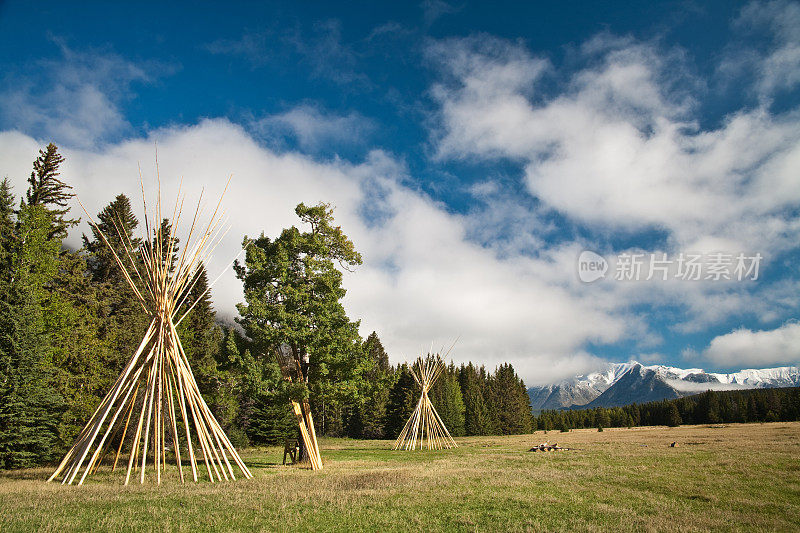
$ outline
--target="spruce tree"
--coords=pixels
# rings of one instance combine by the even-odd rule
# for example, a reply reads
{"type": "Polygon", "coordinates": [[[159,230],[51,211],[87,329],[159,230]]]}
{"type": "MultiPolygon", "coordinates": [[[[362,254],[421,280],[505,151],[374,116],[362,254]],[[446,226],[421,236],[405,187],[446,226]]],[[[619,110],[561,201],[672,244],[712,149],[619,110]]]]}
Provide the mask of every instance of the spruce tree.
{"type": "MultiPolygon", "coordinates": [[[[125,244],[130,242],[132,250],[137,250],[141,244],[141,240],[133,235],[138,225],[138,220],[133,212],[129,198],[123,194],[118,194],[113,201],[99,212],[96,219],[97,227],[91,226],[92,237],[91,241],[85,234],[83,237],[84,247],[90,255],[88,263],[93,279],[100,282],[124,282],[123,275],[108,245],[110,245],[127,267],[130,260],[136,258],[129,258],[125,252],[125,244]],[[102,239],[101,232],[106,236],[108,244],[102,239]]],[[[130,290],[129,285],[125,283],[126,287],[130,290]]]]}
{"type": "Polygon", "coordinates": [[[672,427],[676,427],[681,425],[682,421],[677,406],[674,402],[670,402],[670,405],[668,411],[666,425],[672,427]]]}
{"type": "Polygon", "coordinates": [[[499,366],[490,380],[490,387],[493,412],[497,425],[496,429],[499,434],[521,434],[530,432],[531,425],[531,417],[530,400],[523,382],[517,375],[511,364],[506,363],[499,366]]]}
{"type": "Polygon", "coordinates": [[[396,373],[397,377],[396,381],[389,391],[386,413],[385,427],[384,432],[386,438],[395,438],[399,435],[414,409],[419,396],[419,389],[407,365],[403,364],[398,369],[396,373]]]}
{"type": "Polygon", "coordinates": [[[363,393],[352,407],[352,414],[348,422],[347,434],[353,438],[379,439],[384,438],[384,424],[389,393],[393,380],[389,358],[376,332],[373,331],[363,343],[363,352],[370,366],[364,371],[365,381],[363,393]]]}
{"type": "Polygon", "coordinates": [[[0,308],[0,468],[15,468],[31,466],[56,458],[63,445],[60,434],[61,416],[65,406],[64,399],[56,392],[57,370],[53,365],[53,352],[48,329],[46,307],[48,297],[47,288],[56,275],[59,264],[60,240],[51,238],[53,215],[40,205],[27,205],[23,202],[20,208],[15,233],[9,252],[10,276],[4,280],[0,308]]]}
{"type": "Polygon", "coordinates": [[[462,395],[461,389],[459,385],[455,367],[452,362],[442,373],[433,387],[430,392],[430,397],[433,404],[442,421],[452,436],[463,436],[465,433],[465,406],[462,395]]]}
{"type": "Polygon", "coordinates": [[[212,306],[207,273],[204,265],[201,264],[198,271],[196,281],[190,289],[185,301],[178,313],[178,318],[188,311],[186,317],[179,326],[179,334],[182,340],[182,344],[201,392],[208,401],[215,390],[215,382],[217,370],[217,357],[223,338],[223,333],[220,327],[216,325],[216,313],[212,306]]]}
{"type": "Polygon", "coordinates": [[[8,178],[4,178],[0,184],[0,283],[10,279],[11,268],[9,263],[9,259],[13,242],[15,238],[15,223],[14,198],[8,178]]]}
{"type": "Polygon", "coordinates": [[[123,246],[123,242],[129,242],[136,251],[141,245],[141,240],[133,234],[138,226],[138,221],[132,210],[130,200],[121,193],[109,204],[100,211],[96,217],[97,227],[91,227],[91,239],[83,234],[84,249],[87,253],[86,262],[91,279],[97,292],[98,306],[98,318],[101,324],[99,336],[110,348],[116,356],[109,364],[112,370],[118,373],[138,347],[149,323],[149,319],[123,275],[109,247],[112,247],[127,267],[132,260],[136,266],[141,260],[137,257],[128,257],[123,246]],[[108,246],[104,241],[101,235],[101,230],[108,241],[108,246]]]}
{"type": "Polygon", "coordinates": [[[459,370],[459,381],[462,393],[463,400],[465,407],[465,435],[488,435],[492,433],[492,422],[488,408],[485,400],[483,391],[485,390],[483,380],[485,376],[478,372],[474,365],[470,362],[467,366],[462,365],[459,370]]]}
{"type": "Polygon", "coordinates": [[[60,180],[60,166],[65,159],[58,152],[57,146],[51,143],[44,149],[39,151],[39,157],[34,161],[33,170],[28,181],[29,187],[26,197],[28,206],[42,206],[53,214],[52,228],[49,238],[66,238],[68,228],[77,224],[79,220],[64,218],[69,210],[66,206],[69,200],[75,195],[69,191],[73,188],[60,180]]]}
{"type": "Polygon", "coordinates": [[[374,330],[367,338],[364,343],[363,348],[365,355],[374,363],[374,369],[370,375],[378,375],[381,373],[387,373],[390,369],[389,358],[376,332],[374,330]]]}

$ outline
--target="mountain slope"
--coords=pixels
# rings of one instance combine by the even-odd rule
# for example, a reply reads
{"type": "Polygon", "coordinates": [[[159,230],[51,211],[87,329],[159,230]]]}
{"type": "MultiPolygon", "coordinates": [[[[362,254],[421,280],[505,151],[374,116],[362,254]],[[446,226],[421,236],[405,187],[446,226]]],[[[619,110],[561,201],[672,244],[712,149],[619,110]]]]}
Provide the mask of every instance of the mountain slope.
{"type": "Polygon", "coordinates": [[[608,407],[676,398],[702,392],[709,389],[720,390],[800,386],[800,372],[795,366],[764,369],[748,369],[733,373],[709,373],[697,368],[685,369],[660,365],[646,366],[634,361],[629,363],[613,364],[600,371],[580,376],[551,385],[529,388],[532,410],[536,412],[547,409],[555,409],[589,407],[608,407]]]}
{"type": "Polygon", "coordinates": [[[638,364],[622,376],[599,396],[585,406],[589,408],[598,407],[610,407],[668,399],[680,398],[683,394],[664,380],[663,375],[656,370],[638,364]]]}
{"type": "Polygon", "coordinates": [[[528,392],[530,397],[532,409],[537,412],[543,410],[586,405],[599,396],[624,374],[630,370],[635,363],[610,364],[605,370],[579,376],[550,385],[529,388],[528,392]]]}

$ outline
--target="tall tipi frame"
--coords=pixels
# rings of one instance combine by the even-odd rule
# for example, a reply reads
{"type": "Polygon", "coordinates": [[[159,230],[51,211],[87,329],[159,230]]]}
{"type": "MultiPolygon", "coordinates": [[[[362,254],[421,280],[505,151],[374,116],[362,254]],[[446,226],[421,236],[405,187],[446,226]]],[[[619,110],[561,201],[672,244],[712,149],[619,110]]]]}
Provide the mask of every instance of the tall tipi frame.
{"type": "Polygon", "coordinates": [[[413,376],[422,389],[420,398],[414,411],[395,442],[393,450],[403,449],[407,450],[424,449],[440,449],[458,447],[434,407],[428,395],[430,389],[444,370],[444,364],[438,355],[423,360],[420,356],[410,370],[413,376]]]}
{"type": "MultiPolygon", "coordinates": [[[[252,475],[201,396],[176,328],[193,308],[184,309],[188,295],[197,282],[200,265],[204,263],[224,235],[221,197],[203,232],[197,218],[201,216],[202,192],[193,216],[186,245],[177,256],[175,232],[181,218],[183,199],[179,193],[173,210],[169,235],[150,223],[144,189],[142,184],[145,229],[148,236],[147,242],[136,251],[119,221],[114,221],[122,250],[115,250],[104,233],[84,209],[91,223],[110,250],[123,275],[151,322],[137,350],[48,481],[61,477],[63,484],[82,484],[88,475],[97,471],[115,439],[119,438],[111,471],[115,471],[127,438],[131,435],[125,485],[129,483],[132,474],[137,469],[140,483],[144,483],[149,451],[159,485],[166,469],[169,438],[181,483],[184,479],[181,447],[186,450],[193,480],[198,481],[198,461],[201,454],[210,481],[235,480],[233,461],[247,479],[252,475]]],[[[160,184],[154,211],[155,224],[163,221],[160,184]]]]}

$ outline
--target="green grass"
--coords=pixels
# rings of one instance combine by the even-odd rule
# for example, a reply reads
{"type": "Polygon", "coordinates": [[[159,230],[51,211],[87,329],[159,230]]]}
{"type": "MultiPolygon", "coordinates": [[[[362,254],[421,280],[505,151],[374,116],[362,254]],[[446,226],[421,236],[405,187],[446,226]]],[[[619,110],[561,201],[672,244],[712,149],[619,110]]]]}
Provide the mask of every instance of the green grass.
{"type": "Polygon", "coordinates": [[[399,530],[452,531],[600,531],[800,530],[800,422],[745,425],[590,430],[508,437],[478,437],[458,439],[459,449],[431,452],[394,452],[389,441],[321,440],[325,470],[321,472],[281,466],[282,448],[247,449],[242,453],[255,478],[228,483],[179,484],[174,468],[160,487],[151,484],[123,487],[121,474],[97,473],[82,488],[43,483],[50,470],[36,469],[0,473],[0,531],[54,531],[97,530],[124,531],[376,531],[399,530]],[[527,452],[528,448],[547,439],[578,450],[552,453],[527,452]]]}

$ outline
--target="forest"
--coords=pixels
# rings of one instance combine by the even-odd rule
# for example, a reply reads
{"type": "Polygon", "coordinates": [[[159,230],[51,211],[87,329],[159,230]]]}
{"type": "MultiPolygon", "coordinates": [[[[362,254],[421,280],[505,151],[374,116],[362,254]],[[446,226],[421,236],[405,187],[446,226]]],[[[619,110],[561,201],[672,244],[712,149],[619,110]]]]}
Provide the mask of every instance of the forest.
{"type": "Polygon", "coordinates": [[[682,398],[609,408],[599,408],[579,410],[551,410],[541,412],[534,424],[537,429],[566,431],[577,428],[631,427],[640,426],[678,426],[684,424],[704,424],[800,421],[800,387],[718,391],[709,390],[702,393],[682,398]]]}
{"type": "MultiPolygon", "coordinates": [[[[214,307],[204,267],[181,305],[192,311],[179,326],[179,334],[204,399],[236,446],[272,444],[297,435],[298,428],[289,407],[289,397],[308,396],[319,435],[377,439],[396,438],[419,398],[419,390],[406,363],[392,365],[376,331],[361,339],[358,321],[347,316],[340,300],[345,296],[341,268],[356,269],[362,258],[340,227],[334,225],[332,207],[323,203],[309,207],[301,203],[295,209],[302,225],[284,229],[278,237],[242,237],[247,257],[233,267],[244,288],[244,302],[239,303],[235,326],[222,322],[214,307]],[[308,385],[285,383],[273,353],[282,345],[308,360],[308,385]]],[[[167,219],[144,236],[130,199],[118,193],[93,217],[98,225],[82,236],[81,249],[71,249],[64,242],[81,220],[68,206],[75,193],[59,172],[64,159],[52,143],[35,158],[25,194],[15,194],[7,176],[0,184],[0,468],[19,468],[51,463],[65,452],[137,348],[148,321],[115,262],[111,249],[120,250],[126,240],[136,248],[151,245],[158,231],[169,232],[167,219]]],[[[452,436],[530,433],[534,425],[525,385],[509,363],[490,370],[471,363],[457,366],[450,362],[429,395],[452,436]]]]}

